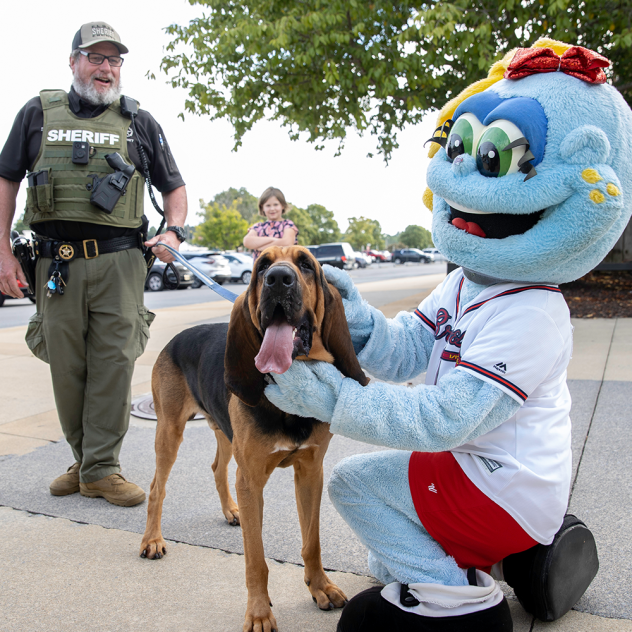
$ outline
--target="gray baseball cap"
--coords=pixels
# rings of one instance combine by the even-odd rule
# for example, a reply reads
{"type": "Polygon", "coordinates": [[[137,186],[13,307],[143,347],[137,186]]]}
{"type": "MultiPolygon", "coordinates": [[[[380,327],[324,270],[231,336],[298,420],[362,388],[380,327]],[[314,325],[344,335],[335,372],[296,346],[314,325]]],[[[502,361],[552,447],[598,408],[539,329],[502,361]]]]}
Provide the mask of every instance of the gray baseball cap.
{"type": "Polygon", "coordinates": [[[102,21],[97,21],[82,25],[75,35],[72,44],[72,50],[86,48],[94,44],[102,42],[108,42],[113,44],[118,48],[120,53],[124,54],[129,52],[127,48],[121,42],[119,34],[108,24],[102,21]]]}

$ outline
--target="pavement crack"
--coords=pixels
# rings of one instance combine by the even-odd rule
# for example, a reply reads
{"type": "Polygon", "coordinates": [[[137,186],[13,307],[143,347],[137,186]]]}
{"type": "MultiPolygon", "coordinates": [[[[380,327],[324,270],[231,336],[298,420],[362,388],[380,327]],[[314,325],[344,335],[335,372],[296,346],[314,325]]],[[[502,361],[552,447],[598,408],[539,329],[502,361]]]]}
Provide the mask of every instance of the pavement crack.
{"type": "Polygon", "coordinates": [[[51,443],[57,443],[60,441],[58,440],[52,440],[42,437],[35,437],[33,436],[16,433],[7,432],[3,431],[0,431],[0,435],[13,436],[20,437],[29,439],[33,439],[41,441],[47,441],[51,443]]]}
{"type": "Polygon", "coordinates": [[[571,491],[569,497],[569,505],[570,505],[578,478],[587,444],[591,432],[595,414],[599,401],[604,382],[615,333],[618,322],[618,318],[614,318],[615,322],[612,331],[611,338],[609,343],[608,350],[598,390],[595,400],[593,408],[591,412],[589,424],[583,444],[577,467],[575,476],[572,482],[571,491]]]}

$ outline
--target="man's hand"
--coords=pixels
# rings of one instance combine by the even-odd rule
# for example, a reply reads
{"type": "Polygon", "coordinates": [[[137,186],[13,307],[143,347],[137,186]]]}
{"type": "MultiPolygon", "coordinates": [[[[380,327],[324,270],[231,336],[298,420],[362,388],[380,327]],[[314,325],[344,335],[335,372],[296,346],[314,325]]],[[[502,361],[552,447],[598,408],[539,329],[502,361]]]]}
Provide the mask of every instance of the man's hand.
{"type": "Polygon", "coordinates": [[[18,260],[13,256],[10,243],[11,227],[15,211],[16,198],[19,188],[19,182],[14,182],[0,177],[0,292],[16,298],[23,298],[24,296],[17,283],[18,278],[26,286],[28,285],[25,278],[18,260]]]}
{"type": "Polygon", "coordinates": [[[152,249],[160,261],[167,263],[173,262],[175,258],[167,249],[160,247],[159,242],[164,242],[179,251],[180,242],[176,234],[171,231],[167,231],[167,232],[160,234],[145,242],[145,246],[149,248],[153,247],[152,249]]]}
{"type": "MultiPolygon", "coordinates": [[[[187,214],[187,203],[186,190],[184,186],[179,187],[166,193],[162,193],[165,217],[167,226],[184,226],[187,214]]],[[[159,242],[164,242],[179,251],[180,245],[180,241],[173,231],[167,231],[145,242],[145,246],[151,248],[160,261],[167,263],[173,262],[175,258],[168,250],[159,246],[159,242]]]]}
{"type": "Polygon", "coordinates": [[[16,298],[24,298],[25,296],[18,286],[18,279],[23,285],[29,287],[22,270],[19,262],[11,252],[6,252],[2,251],[0,254],[0,292],[16,298]]]}

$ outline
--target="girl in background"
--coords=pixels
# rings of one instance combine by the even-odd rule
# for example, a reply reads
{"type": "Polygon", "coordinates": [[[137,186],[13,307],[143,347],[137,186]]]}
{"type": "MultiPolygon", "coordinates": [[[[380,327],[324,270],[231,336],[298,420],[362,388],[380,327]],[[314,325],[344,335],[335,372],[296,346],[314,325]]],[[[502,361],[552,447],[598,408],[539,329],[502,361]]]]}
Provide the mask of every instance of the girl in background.
{"type": "Polygon", "coordinates": [[[297,244],[298,228],[291,220],[283,219],[283,215],[287,209],[288,205],[282,192],[278,188],[270,187],[264,191],[259,200],[258,205],[260,215],[266,217],[266,221],[259,222],[250,227],[243,241],[244,247],[251,250],[255,261],[263,249],[272,246],[289,246],[297,244]]]}

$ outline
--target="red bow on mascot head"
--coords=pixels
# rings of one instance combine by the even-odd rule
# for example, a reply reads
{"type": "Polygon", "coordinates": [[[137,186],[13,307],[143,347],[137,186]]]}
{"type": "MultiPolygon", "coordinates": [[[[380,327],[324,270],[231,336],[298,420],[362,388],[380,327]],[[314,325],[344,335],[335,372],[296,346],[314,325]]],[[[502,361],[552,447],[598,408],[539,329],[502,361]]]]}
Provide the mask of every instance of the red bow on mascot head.
{"type": "Polygon", "coordinates": [[[609,60],[597,53],[580,46],[573,46],[559,56],[550,48],[526,48],[518,49],[504,75],[506,79],[519,79],[534,74],[560,71],[589,83],[601,84],[606,82],[606,75],[602,69],[610,65],[609,60]]]}

